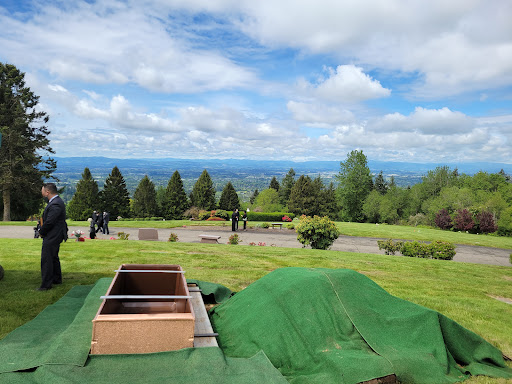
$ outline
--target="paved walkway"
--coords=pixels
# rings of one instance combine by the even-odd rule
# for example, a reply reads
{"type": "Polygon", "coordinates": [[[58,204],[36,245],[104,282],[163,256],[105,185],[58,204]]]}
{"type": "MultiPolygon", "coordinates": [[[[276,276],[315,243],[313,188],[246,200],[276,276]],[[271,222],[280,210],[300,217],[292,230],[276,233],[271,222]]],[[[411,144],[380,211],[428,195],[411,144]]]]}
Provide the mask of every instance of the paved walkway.
{"type": "MultiPolygon", "coordinates": [[[[461,262],[495,265],[512,267],[509,260],[512,249],[502,249],[477,246],[457,245],[454,261],[461,262]]],[[[293,230],[285,229],[273,229],[251,228],[246,231],[238,230],[242,245],[247,245],[253,242],[257,244],[262,241],[268,246],[274,244],[279,247],[298,248],[303,247],[297,240],[296,234],[293,230]]],[[[219,242],[227,243],[229,236],[233,233],[230,226],[223,227],[217,226],[206,227],[189,226],[184,227],[165,229],[158,229],[159,241],[167,241],[171,232],[177,234],[180,242],[198,243],[200,234],[216,235],[221,236],[219,242]]],[[[330,249],[340,251],[379,254],[385,253],[378,249],[377,238],[366,238],[345,236],[341,235],[334,243],[330,249]]],[[[34,233],[32,227],[24,226],[0,226],[0,238],[32,238],[34,233]]],[[[138,228],[122,228],[112,228],[110,235],[97,234],[99,239],[107,239],[111,236],[117,237],[117,232],[124,232],[130,234],[130,240],[138,240],[138,228]]],[[[69,232],[79,229],[88,234],[88,227],[70,227],[69,232]]]]}

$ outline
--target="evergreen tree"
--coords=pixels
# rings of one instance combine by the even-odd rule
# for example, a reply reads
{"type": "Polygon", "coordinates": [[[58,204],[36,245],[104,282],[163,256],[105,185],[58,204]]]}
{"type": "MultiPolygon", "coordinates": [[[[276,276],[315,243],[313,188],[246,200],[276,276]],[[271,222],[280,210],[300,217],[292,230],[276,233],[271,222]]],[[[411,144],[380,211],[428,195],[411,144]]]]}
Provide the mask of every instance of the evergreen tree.
{"type": "Polygon", "coordinates": [[[111,220],[115,220],[119,217],[127,218],[130,213],[130,199],[125,180],[118,167],[116,165],[106,179],[103,190],[100,193],[101,207],[103,211],[109,212],[111,220]]]}
{"type": "Polygon", "coordinates": [[[146,174],[142,180],[141,180],[134,193],[133,200],[133,204],[132,208],[134,216],[140,218],[152,217],[156,216],[158,211],[158,207],[156,199],[156,192],[154,183],[153,183],[146,174]]]}
{"type": "Polygon", "coordinates": [[[341,217],[343,220],[360,222],[364,219],[363,208],[364,201],[371,191],[373,187],[372,177],[367,163],[367,159],[362,150],[360,151],[354,150],[349,153],[345,162],[340,162],[340,172],[337,176],[339,183],[337,192],[341,209],[341,217]]]}
{"type": "Polygon", "coordinates": [[[385,195],[387,191],[388,187],[388,186],[383,176],[383,172],[381,170],[380,172],[376,178],[375,177],[374,188],[375,190],[382,195],[385,195]]]}
{"type": "Polygon", "coordinates": [[[228,182],[224,188],[221,196],[219,202],[219,208],[225,210],[229,211],[233,211],[240,208],[240,204],[238,196],[231,182],[228,182]]]}
{"type": "Polygon", "coordinates": [[[191,196],[192,205],[198,208],[206,210],[211,210],[215,209],[215,190],[210,176],[206,169],[204,170],[196,182],[194,186],[192,191],[191,196]]]}
{"type": "Polygon", "coordinates": [[[68,205],[67,210],[68,218],[69,216],[72,220],[81,221],[86,220],[91,217],[94,210],[98,209],[99,203],[99,199],[98,184],[93,178],[89,168],[86,167],[82,175],[82,179],[78,181],[75,193],[68,205]]]}
{"type": "Polygon", "coordinates": [[[255,190],[250,198],[250,203],[251,205],[254,204],[259,193],[258,189],[255,189],[255,190]]]}
{"type": "Polygon", "coordinates": [[[292,167],[282,180],[281,185],[279,192],[280,201],[282,205],[286,206],[288,203],[289,198],[291,191],[292,188],[295,182],[295,172],[292,167]]]}
{"type": "Polygon", "coordinates": [[[51,177],[56,168],[56,163],[52,158],[44,159],[41,155],[55,153],[50,146],[48,136],[50,132],[45,125],[49,119],[47,113],[42,111],[38,108],[38,98],[25,84],[24,78],[25,74],[17,69],[14,65],[0,63],[0,135],[2,139],[0,147],[0,189],[3,201],[3,221],[10,221],[11,217],[25,220],[29,215],[38,211],[42,201],[40,193],[43,179],[51,177]]]}
{"type": "Polygon", "coordinates": [[[308,176],[301,175],[297,181],[294,184],[291,190],[288,202],[288,207],[289,211],[297,215],[305,214],[306,215],[312,215],[313,211],[315,208],[314,204],[315,198],[314,187],[313,187],[311,178],[308,176]]]}
{"type": "Polygon", "coordinates": [[[184,189],[183,182],[181,178],[180,173],[176,170],[169,181],[166,190],[165,198],[162,206],[163,214],[166,219],[181,219],[183,216],[183,214],[189,207],[187,196],[184,189]]]}
{"type": "Polygon", "coordinates": [[[275,176],[271,180],[269,188],[273,188],[274,189],[278,192],[280,187],[279,183],[275,176]]]}
{"type": "Polygon", "coordinates": [[[322,190],[320,199],[319,199],[322,203],[321,209],[319,215],[322,216],[329,216],[333,221],[337,216],[337,211],[338,211],[336,199],[336,194],[333,182],[331,182],[328,188],[322,190]]]}

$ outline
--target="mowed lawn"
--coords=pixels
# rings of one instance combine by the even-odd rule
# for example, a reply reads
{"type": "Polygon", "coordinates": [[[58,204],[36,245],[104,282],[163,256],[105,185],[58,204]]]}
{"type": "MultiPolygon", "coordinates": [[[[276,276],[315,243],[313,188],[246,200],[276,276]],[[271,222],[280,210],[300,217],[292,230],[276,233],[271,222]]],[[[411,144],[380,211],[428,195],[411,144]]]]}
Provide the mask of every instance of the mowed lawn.
{"type": "MultiPolygon", "coordinates": [[[[70,241],[62,244],[60,253],[64,279],[64,284],[46,292],[35,292],[40,283],[40,239],[0,239],[0,264],[5,268],[5,277],[0,282],[0,338],[35,317],[41,310],[61,297],[74,285],[92,284],[100,277],[114,277],[114,270],[123,263],[181,264],[186,272],[186,277],[223,284],[234,291],[238,291],[273,270],[280,267],[337,268],[350,268],[366,275],[394,295],[440,312],[483,337],[508,355],[512,357],[512,306],[494,298],[499,297],[512,299],[512,267],[503,267],[403,257],[305,249],[218,244],[180,243],[112,240],[90,240],[83,242],[70,241]]],[[[512,383],[512,380],[505,381],[486,378],[472,378],[470,383],[512,383]]]]}

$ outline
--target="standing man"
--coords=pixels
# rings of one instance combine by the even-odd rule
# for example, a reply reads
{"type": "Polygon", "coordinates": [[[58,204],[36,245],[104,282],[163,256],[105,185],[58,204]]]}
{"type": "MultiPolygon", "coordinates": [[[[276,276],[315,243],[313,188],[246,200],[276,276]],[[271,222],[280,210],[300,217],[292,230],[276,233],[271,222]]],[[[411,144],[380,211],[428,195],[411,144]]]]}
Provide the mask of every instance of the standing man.
{"type": "Polygon", "coordinates": [[[108,226],[109,222],[109,213],[105,211],[104,213],[103,211],[103,233],[105,234],[109,234],[109,230],[108,226]]]}
{"type": "Polygon", "coordinates": [[[41,286],[36,290],[43,291],[51,289],[53,284],[62,284],[61,266],[58,254],[60,248],[60,244],[67,236],[67,230],[65,205],[63,201],[57,194],[57,189],[55,183],[47,183],[43,185],[41,192],[44,198],[49,201],[43,213],[42,220],[42,225],[39,232],[43,240],[41,255],[41,271],[42,281],[41,286]]]}

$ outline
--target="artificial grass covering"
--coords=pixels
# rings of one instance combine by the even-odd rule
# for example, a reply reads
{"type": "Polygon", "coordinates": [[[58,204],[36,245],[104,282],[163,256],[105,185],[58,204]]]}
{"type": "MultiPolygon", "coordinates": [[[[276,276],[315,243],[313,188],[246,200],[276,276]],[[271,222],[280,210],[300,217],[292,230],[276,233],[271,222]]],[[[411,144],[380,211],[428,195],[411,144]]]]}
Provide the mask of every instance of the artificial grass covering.
{"type": "Polygon", "coordinates": [[[249,357],[262,350],[291,383],[357,383],[394,374],[401,383],[428,383],[437,384],[458,382],[472,375],[482,375],[512,378],[512,369],[506,367],[500,351],[475,334],[439,313],[392,296],[364,275],[348,269],[321,269],[286,268],[276,270],[255,282],[223,304],[213,309],[211,317],[214,326],[219,335],[219,345],[228,356],[249,357]]]}
{"type": "MultiPolygon", "coordinates": [[[[88,241],[84,243],[72,242],[63,243],[60,252],[64,275],[64,283],[47,292],[33,292],[40,282],[39,262],[41,245],[38,239],[0,239],[0,262],[6,270],[5,278],[0,283],[0,338],[17,327],[32,319],[48,305],[55,302],[75,285],[92,284],[100,278],[114,275],[114,271],[121,263],[147,263],[180,264],[187,272],[186,277],[224,284],[232,290],[239,291],[278,267],[295,267],[351,268],[365,274],[391,294],[438,311],[480,335],[507,354],[512,356],[512,306],[494,299],[499,296],[512,299],[512,268],[392,256],[303,249],[240,246],[134,241],[88,241]]],[[[512,380],[476,377],[467,381],[474,384],[495,383],[512,383],[512,380]]]]}
{"type": "Polygon", "coordinates": [[[202,348],[138,355],[87,355],[90,343],[91,321],[99,306],[98,296],[105,292],[112,279],[100,279],[95,286],[76,286],[59,301],[48,308],[32,321],[17,329],[0,342],[0,381],[10,383],[34,383],[103,382],[118,383],[143,382],[266,383],[286,382],[276,368],[292,383],[355,383],[396,373],[401,383],[452,383],[476,374],[512,378],[512,369],[505,367],[500,351],[476,335],[436,312],[391,296],[371,280],[352,270],[285,268],[272,272],[229,299],[230,291],[214,284],[196,281],[205,295],[224,303],[213,310],[212,321],[219,334],[220,348],[202,348]],[[37,368],[28,372],[14,371],[37,368]]]}

